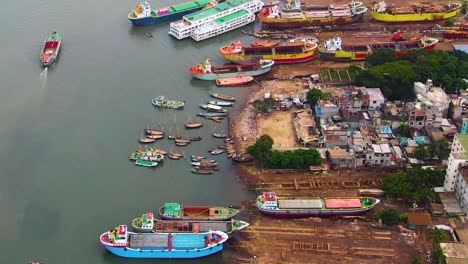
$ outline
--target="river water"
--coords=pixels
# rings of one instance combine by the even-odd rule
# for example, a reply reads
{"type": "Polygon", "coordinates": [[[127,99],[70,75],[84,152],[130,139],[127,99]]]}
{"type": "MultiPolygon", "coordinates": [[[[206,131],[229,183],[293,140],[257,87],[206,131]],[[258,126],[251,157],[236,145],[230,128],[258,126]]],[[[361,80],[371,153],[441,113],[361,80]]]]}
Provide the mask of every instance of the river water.
{"type": "MultiPolygon", "coordinates": [[[[156,147],[170,151],[183,151],[187,157],[193,154],[208,154],[206,149],[222,144],[222,140],[211,137],[213,129],[226,132],[226,122],[220,124],[207,120],[201,130],[186,133],[183,124],[189,120],[196,121],[195,114],[201,111],[197,105],[209,99],[209,91],[239,96],[241,88],[218,89],[213,82],[192,80],[187,71],[190,66],[199,63],[206,56],[212,57],[214,63],[225,63],[217,52],[219,47],[237,39],[252,41],[238,30],[198,43],[190,39],[180,41],[168,36],[169,24],[133,28],[125,16],[137,3],[132,0],[111,1],[69,0],[2,1],[0,21],[2,60],[0,64],[0,121],[0,263],[24,263],[36,259],[48,264],[100,263],[221,263],[229,260],[233,253],[228,247],[223,253],[197,260],[134,260],[115,257],[98,244],[98,238],[101,233],[120,224],[130,225],[131,219],[149,211],[156,211],[164,202],[179,202],[189,205],[240,205],[242,201],[253,197],[239,182],[232,170],[231,161],[224,155],[214,156],[220,163],[220,172],[212,175],[197,175],[190,173],[190,160],[166,160],[162,166],[155,169],[137,167],[128,160],[129,153],[139,147],[137,140],[147,125],[163,128],[167,133],[178,131],[189,136],[203,135],[203,140],[181,148],[167,139],[157,143],[156,147]],[[63,36],[63,48],[56,66],[46,71],[40,66],[39,55],[42,42],[53,31],[58,31],[63,36]],[[159,95],[186,101],[185,110],[154,109],[150,99],[159,95]],[[153,38],[145,36],[149,31],[153,38]]],[[[161,7],[175,2],[164,0],[149,2],[161,7]]],[[[253,24],[242,28],[249,31],[260,25],[253,24]]]]}

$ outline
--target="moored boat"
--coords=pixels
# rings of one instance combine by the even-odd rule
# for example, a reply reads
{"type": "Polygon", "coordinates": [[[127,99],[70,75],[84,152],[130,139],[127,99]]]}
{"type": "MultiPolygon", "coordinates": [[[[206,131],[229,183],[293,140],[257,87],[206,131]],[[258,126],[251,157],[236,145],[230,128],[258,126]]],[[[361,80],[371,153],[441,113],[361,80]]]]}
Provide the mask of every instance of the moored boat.
{"type": "Polygon", "coordinates": [[[236,99],[235,97],[227,95],[216,93],[210,93],[211,96],[218,99],[226,101],[235,101],[236,99]]]}
{"type": "Polygon", "coordinates": [[[231,155],[233,156],[232,159],[237,162],[248,162],[253,161],[253,157],[247,154],[243,154],[241,155],[231,155]]]}
{"type": "Polygon", "coordinates": [[[196,174],[212,174],[214,172],[214,168],[206,167],[200,168],[196,167],[196,168],[191,169],[192,172],[196,174]]]}
{"type": "Polygon", "coordinates": [[[238,65],[230,65],[212,66],[210,61],[207,57],[202,64],[201,62],[198,66],[193,66],[189,69],[189,73],[195,78],[203,80],[215,80],[218,78],[228,78],[240,76],[257,76],[266,73],[270,71],[275,61],[269,60],[260,60],[257,62],[238,65]]]}
{"type": "Polygon", "coordinates": [[[428,21],[432,21],[445,20],[456,16],[460,12],[462,4],[450,1],[448,4],[431,4],[420,6],[396,6],[388,7],[384,0],[378,3],[374,2],[369,12],[370,15],[373,19],[384,22],[405,22],[428,21]]]}
{"type": "Polygon", "coordinates": [[[148,136],[147,134],[147,138],[156,140],[159,139],[163,139],[164,137],[164,135],[163,134],[157,135],[149,134],[148,136]]]}
{"type": "Polygon", "coordinates": [[[135,165],[139,166],[148,167],[154,167],[158,166],[158,162],[145,160],[139,159],[135,161],[135,165]]]}
{"type": "Polygon", "coordinates": [[[343,45],[340,37],[335,37],[326,41],[319,47],[320,57],[324,59],[331,59],[343,61],[363,60],[375,50],[382,48],[394,49],[396,57],[400,57],[409,51],[421,49],[432,50],[439,40],[435,38],[423,37],[417,40],[402,41],[394,42],[386,42],[362,44],[353,44],[343,45]]]}
{"type": "Polygon", "coordinates": [[[193,166],[204,167],[215,167],[219,164],[215,162],[207,162],[203,160],[196,162],[191,162],[192,167],[193,166]]]}
{"type": "Polygon", "coordinates": [[[202,140],[202,137],[200,136],[196,136],[188,138],[191,140],[189,141],[198,141],[202,140]]]}
{"type": "Polygon", "coordinates": [[[302,6],[301,1],[299,0],[293,0],[291,11],[280,10],[278,4],[264,9],[257,15],[263,26],[281,28],[288,28],[307,27],[331,25],[339,25],[353,23],[361,19],[367,9],[362,2],[357,2],[353,1],[348,4],[338,4],[319,6],[302,6]]]}
{"type": "Polygon", "coordinates": [[[225,152],[223,149],[216,149],[209,152],[213,155],[217,155],[221,154],[225,152]]]}
{"type": "Polygon", "coordinates": [[[164,132],[163,131],[151,128],[145,128],[145,133],[151,135],[164,135],[164,132]]]}
{"type": "Polygon", "coordinates": [[[165,99],[165,97],[163,96],[158,96],[152,100],[152,103],[154,106],[166,108],[179,109],[183,107],[184,107],[184,102],[180,101],[170,100],[165,99]]]}
{"type": "Polygon", "coordinates": [[[185,15],[201,10],[209,5],[211,6],[213,0],[195,0],[156,9],[151,9],[149,2],[142,2],[138,5],[128,14],[128,18],[130,22],[134,25],[141,26],[154,24],[176,20],[181,18],[185,15]]]}
{"type": "Polygon", "coordinates": [[[188,122],[190,123],[186,123],[185,126],[187,128],[198,128],[203,126],[203,122],[188,122]]]}
{"type": "Polygon", "coordinates": [[[332,198],[312,198],[308,197],[304,198],[299,197],[293,198],[278,198],[274,192],[266,192],[257,197],[256,204],[257,208],[264,214],[272,217],[283,218],[296,218],[319,217],[327,217],[339,215],[347,215],[345,216],[364,214],[377,206],[380,202],[380,200],[372,197],[354,197],[332,198]]]}
{"type": "Polygon", "coordinates": [[[57,60],[61,45],[61,36],[56,32],[52,32],[52,34],[48,37],[46,39],[43,44],[40,56],[41,62],[44,67],[48,67],[54,65],[57,60]]]}
{"type": "Polygon", "coordinates": [[[157,139],[149,138],[139,138],[139,142],[144,144],[151,143],[155,142],[156,140],[157,139]]]}
{"type": "Polygon", "coordinates": [[[222,207],[198,206],[187,206],[176,203],[167,203],[159,209],[159,213],[162,219],[173,220],[205,220],[209,221],[214,220],[228,220],[234,217],[239,211],[235,209],[222,207]]]}
{"type": "Polygon", "coordinates": [[[273,60],[275,64],[284,63],[297,63],[309,61],[315,58],[314,54],[317,47],[317,43],[308,41],[300,42],[288,43],[285,45],[281,45],[269,47],[254,47],[242,46],[242,41],[237,40],[229,46],[222,47],[219,52],[227,60],[234,63],[247,63],[262,60],[273,60]]]}
{"type": "Polygon", "coordinates": [[[212,133],[212,135],[216,138],[225,138],[228,136],[226,134],[222,133],[212,133]]]}
{"type": "Polygon", "coordinates": [[[466,23],[462,26],[456,27],[451,27],[451,28],[444,31],[444,33],[443,33],[445,38],[456,39],[461,39],[468,38],[468,23],[466,23]]]}
{"type": "Polygon", "coordinates": [[[222,101],[209,101],[209,104],[219,106],[223,106],[228,107],[226,106],[231,106],[235,103],[232,102],[222,101]]]}
{"type": "Polygon", "coordinates": [[[208,111],[213,112],[226,113],[227,111],[227,110],[218,105],[206,104],[200,104],[199,107],[208,111]]]}
{"type": "Polygon", "coordinates": [[[152,149],[148,150],[142,150],[140,149],[135,152],[131,153],[129,159],[134,161],[146,157],[154,157],[161,160],[163,159],[165,154],[167,154],[168,153],[161,151],[163,150],[156,150],[152,149]]]}
{"type": "Polygon", "coordinates": [[[228,235],[235,231],[240,231],[244,229],[249,226],[249,223],[242,221],[233,219],[225,221],[184,221],[162,220],[154,219],[152,213],[147,213],[139,217],[132,220],[132,226],[135,231],[145,233],[149,232],[160,233],[199,233],[208,232],[212,230],[222,231],[228,235]]]}
{"type": "Polygon", "coordinates": [[[255,79],[251,76],[236,76],[238,77],[226,78],[217,78],[216,80],[216,84],[219,86],[237,86],[245,84],[250,82],[254,80],[255,79]]]}
{"type": "Polygon", "coordinates": [[[255,41],[251,43],[251,46],[254,47],[270,47],[275,46],[282,42],[281,40],[273,39],[260,39],[262,40],[255,41]]]}
{"type": "Polygon", "coordinates": [[[226,233],[219,231],[211,231],[203,233],[147,233],[139,234],[127,231],[127,225],[120,225],[119,227],[102,234],[99,239],[101,244],[109,251],[118,256],[132,258],[196,258],[210,255],[223,250],[223,243],[229,238],[226,233]]]}
{"type": "Polygon", "coordinates": [[[167,157],[171,159],[178,160],[180,159],[184,156],[175,155],[174,153],[170,153],[166,156],[169,156],[167,157]]]}

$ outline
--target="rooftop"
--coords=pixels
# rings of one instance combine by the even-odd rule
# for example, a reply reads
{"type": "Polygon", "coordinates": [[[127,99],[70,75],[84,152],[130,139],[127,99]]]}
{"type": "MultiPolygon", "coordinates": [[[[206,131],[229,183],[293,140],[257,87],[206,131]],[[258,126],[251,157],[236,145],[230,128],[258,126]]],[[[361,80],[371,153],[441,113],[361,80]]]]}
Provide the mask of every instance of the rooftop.
{"type": "Polygon", "coordinates": [[[212,7],[195,12],[188,15],[184,16],[185,19],[191,21],[195,21],[203,19],[213,15],[227,10],[232,8],[233,7],[242,5],[252,0],[229,0],[225,2],[212,7]]]}
{"type": "Polygon", "coordinates": [[[428,226],[433,224],[430,215],[427,213],[408,213],[408,224],[413,225],[423,225],[428,226]]]}
{"type": "Polygon", "coordinates": [[[367,91],[369,95],[369,100],[372,101],[384,101],[385,99],[380,89],[381,88],[367,88],[367,91]]]}
{"type": "Polygon", "coordinates": [[[467,263],[468,261],[468,246],[464,244],[454,243],[440,243],[440,246],[443,253],[449,260],[447,262],[451,264],[454,263],[467,263]]]}
{"type": "Polygon", "coordinates": [[[465,151],[465,158],[468,159],[468,134],[461,134],[457,133],[455,136],[460,142],[460,143],[465,151]]]}
{"type": "Polygon", "coordinates": [[[331,160],[332,159],[342,159],[349,160],[353,159],[353,155],[345,150],[343,149],[330,149],[329,151],[331,160]]]}
{"type": "Polygon", "coordinates": [[[451,102],[450,101],[447,95],[443,89],[439,87],[432,87],[424,94],[417,94],[417,98],[426,105],[429,106],[447,106],[451,102]]]}

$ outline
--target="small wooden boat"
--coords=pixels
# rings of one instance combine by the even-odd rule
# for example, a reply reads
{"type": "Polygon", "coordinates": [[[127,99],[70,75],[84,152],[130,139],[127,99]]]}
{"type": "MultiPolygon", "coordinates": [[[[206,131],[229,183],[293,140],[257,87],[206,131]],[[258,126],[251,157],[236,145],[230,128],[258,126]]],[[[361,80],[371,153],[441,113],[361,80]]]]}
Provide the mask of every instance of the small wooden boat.
{"type": "Polygon", "coordinates": [[[176,146],[186,146],[190,143],[180,142],[176,142],[176,144],[175,142],[176,146]]]}
{"type": "Polygon", "coordinates": [[[226,116],[227,113],[225,112],[213,112],[207,111],[203,113],[199,113],[198,115],[203,117],[211,119],[213,117],[221,117],[226,116]]]}
{"type": "Polygon", "coordinates": [[[237,99],[234,97],[230,96],[217,93],[211,93],[210,95],[215,98],[222,100],[229,101],[234,101],[237,99]]]}
{"type": "Polygon", "coordinates": [[[210,168],[195,168],[191,169],[192,172],[196,174],[212,174],[214,171],[214,169],[210,168]]]}
{"type": "Polygon", "coordinates": [[[219,145],[218,148],[221,149],[226,149],[226,146],[224,145],[219,145]]]}
{"type": "Polygon", "coordinates": [[[243,155],[237,155],[233,157],[233,160],[239,162],[248,162],[253,161],[253,157],[249,156],[251,155],[245,154],[241,154],[243,155]]]}
{"type": "Polygon", "coordinates": [[[135,161],[135,165],[139,166],[148,167],[155,167],[159,164],[157,163],[159,162],[149,161],[139,159],[135,161]]]}
{"type": "Polygon", "coordinates": [[[153,35],[150,33],[145,33],[145,36],[152,38],[153,38],[153,35]]]}
{"type": "Polygon", "coordinates": [[[213,133],[212,135],[216,138],[226,138],[227,137],[226,134],[220,133],[213,133]]]}
{"type": "Polygon", "coordinates": [[[57,60],[61,45],[61,36],[56,32],[52,32],[52,34],[44,41],[40,56],[41,62],[44,67],[48,67],[54,65],[57,60]]]}
{"type": "Polygon", "coordinates": [[[227,112],[227,110],[222,108],[221,106],[209,104],[200,104],[199,107],[208,111],[214,112],[225,113],[227,112]]]}
{"type": "Polygon", "coordinates": [[[140,160],[147,161],[154,161],[159,162],[164,160],[164,155],[160,154],[155,155],[157,156],[143,156],[139,158],[140,160]]]}
{"type": "Polygon", "coordinates": [[[280,1],[278,0],[274,1],[263,1],[264,5],[263,4],[263,8],[270,7],[271,7],[275,5],[279,4],[280,1]]]}
{"type": "Polygon", "coordinates": [[[202,140],[202,137],[200,136],[194,136],[196,137],[192,137],[191,136],[190,141],[198,141],[202,140]]]}
{"type": "Polygon", "coordinates": [[[202,160],[198,162],[191,162],[192,167],[193,166],[197,166],[201,168],[204,167],[215,167],[219,164],[215,162],[206,162],[203,160],[202,160]]]}
{"type": "Polygon", "coordinates": [[[223,149],[216,149],[212,151],[209,152],[213,155],[217,155],[221,154],[225,152],[223,149]]]}
{"type": "Polygon", "coordinates": [[[173,140],[177,143],[190,143],[191,142],[190,139],[186,139],[181,138],[173,140]]]}
{"type": "Polygon", "coordinates": [[[220,101],[209,101],[209,105],[224,106],[224,107],[231,106],[235,103],[234,102],[220,101]]]}
{"type": "Polygon", "coordinates": [[[139,138],[139,142],[145,144],[152,143],[156,141],[156,139],[150,138],[139,138]]]}
{"type": "Polygon", "coordinates": [[[192,159],[196,159],[200,160],[205,158],[205,156],[199,155],[192,155],[191,157],[192,159]]]}
{"type": "Polygon", "coordinates": [[[148,137],[147,138],[156,140],[159,139],[163,139],[164,137],[164,135],[156,135],[150,134],[146,136],[148,137]]]}
{"type": "Polygon", "coordinates": [[[175,155],[174,153],[170,153],[166,156],[168,156],[168,158],[176,160],[178,160],[182,158],[182,156],[175,155]]]}
{"type": "Polygon", "coordinates": [[[177,134],[178,135],[169,135],[168,138],[170,139],[174,139],[172,140],[176,139],[180,139],[181,137],[181,136],[177,134]]]}
{"type": "Polygon", "coordinates": [[[244,229],[249,226],[249,223],[243,221],[237,220],[232,219],[227,221],[185,221],[163,220],[155,219],[152,213],[147,213],[139,217],[132,220],[132,225],[133,229],[137,232],[145,233],[149,232],[160,233],[194,233],[207,232],[211,230],[218,230],[229,234],[235,231],[240,231],[244,229]]]}
{"type": "Polygon", "coordinates": [[[184,154],[183,153],[175,152],[170,152],[172,153],[168,153],[174,156],[184,157],[184,154]]]}
{"type": "Polygon", "coordinates": [[[151,135],[164,135],[164,132],[160,130],[150,128],[146,128],[145,130],[144,128],[145,133],[151,135]]]}
{"type": "Polygon", "coordinates": [[[165,97],[163,96],[158,96],[152,100],[152,104],[155,106],[159,107],[166,108],[178,109],[183,108],[185,103],[181,101],[169,100],[165,99],[165,97]]]}
{"type": "Polygon", "coordinates": [[[188,122],[190,123],[186,123],[185,126],[187,128],[198,128],[203,126],[203,122],[188,122]]]}
{"type": "Polygon", "coordinates": [[[223,207],[199,206],[187,206],[176,203],[167,203],[159,209],[159,213],[162,219],[173,220],[204,220],[208,221],[225,220],[229,220],[235,216],[239,211],[235,209],[223,207]]]}
{"type": "Polygon", "coordinates": [[[265,39],[261,39],[257,41],[253,41],[251,44],[252,47],[261,47],[263,46],[271,40],[265,39]]]}
{"type": "Polygon", "coordinates": [[[168,153],[169,152],[160,149],[157,149],[153,150],[157,153],[158,153],[162,155],[167,155],[168,153]]]}
{"type": "Polygon", "coordinates": [[[216,84],[219,86],[237,86],[245,84],[250,82],[254,80],[255,79],[251,76],[237,76],[239,77],[224,78],[220,78],[216,79],[216,84]]]}
{"type": "Polygon", "coordinates": [[[224,142],[227,143],[233,140],[233,138],[232,137],[228,137],[224,139],[224,142]]]}
{"type": "Polygon", "coordinates": [[[211,121],[212,120],[215,122],[220,123],[225,119],[223,117],[219,117],[213,116],[215,117],[211,117],[211,121]]]}

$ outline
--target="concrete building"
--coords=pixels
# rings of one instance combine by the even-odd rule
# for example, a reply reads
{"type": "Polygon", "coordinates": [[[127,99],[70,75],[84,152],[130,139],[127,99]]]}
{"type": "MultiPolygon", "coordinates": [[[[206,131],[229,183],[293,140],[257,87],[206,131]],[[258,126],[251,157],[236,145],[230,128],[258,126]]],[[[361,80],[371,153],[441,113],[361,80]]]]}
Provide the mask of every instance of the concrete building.
{"type": "Polygon", "coordinates": [[[328,150],[329,154],[330,164],[333,168],[350,168],[355,167],[355,160],[354,153],[346,151],[346,150],[338,148],[334,148],[336,149],[330,149],[328,150]]]}
{"type": "Polygon", "coordinates": [[[367,92],[369,96],[369,110],[374,110],[383,108],[384,102],[385,104],[385,99],[383,94],[379,88],[367,88],[367,92]]]}
{"type": "Polygon", "coordinates": [[[387,166],[391,165],[392,154],[393,154],[388,144],[372,144],[372,148],[367,151],[365,163],[369,165],[374,165],[387,166]]]}
{"type": "Polygon", "coordinates": [[[460,205],[464,212],[468,213],[468,166],[460,164],[455,179],[454,191],[455,197],[460,205]]]}

